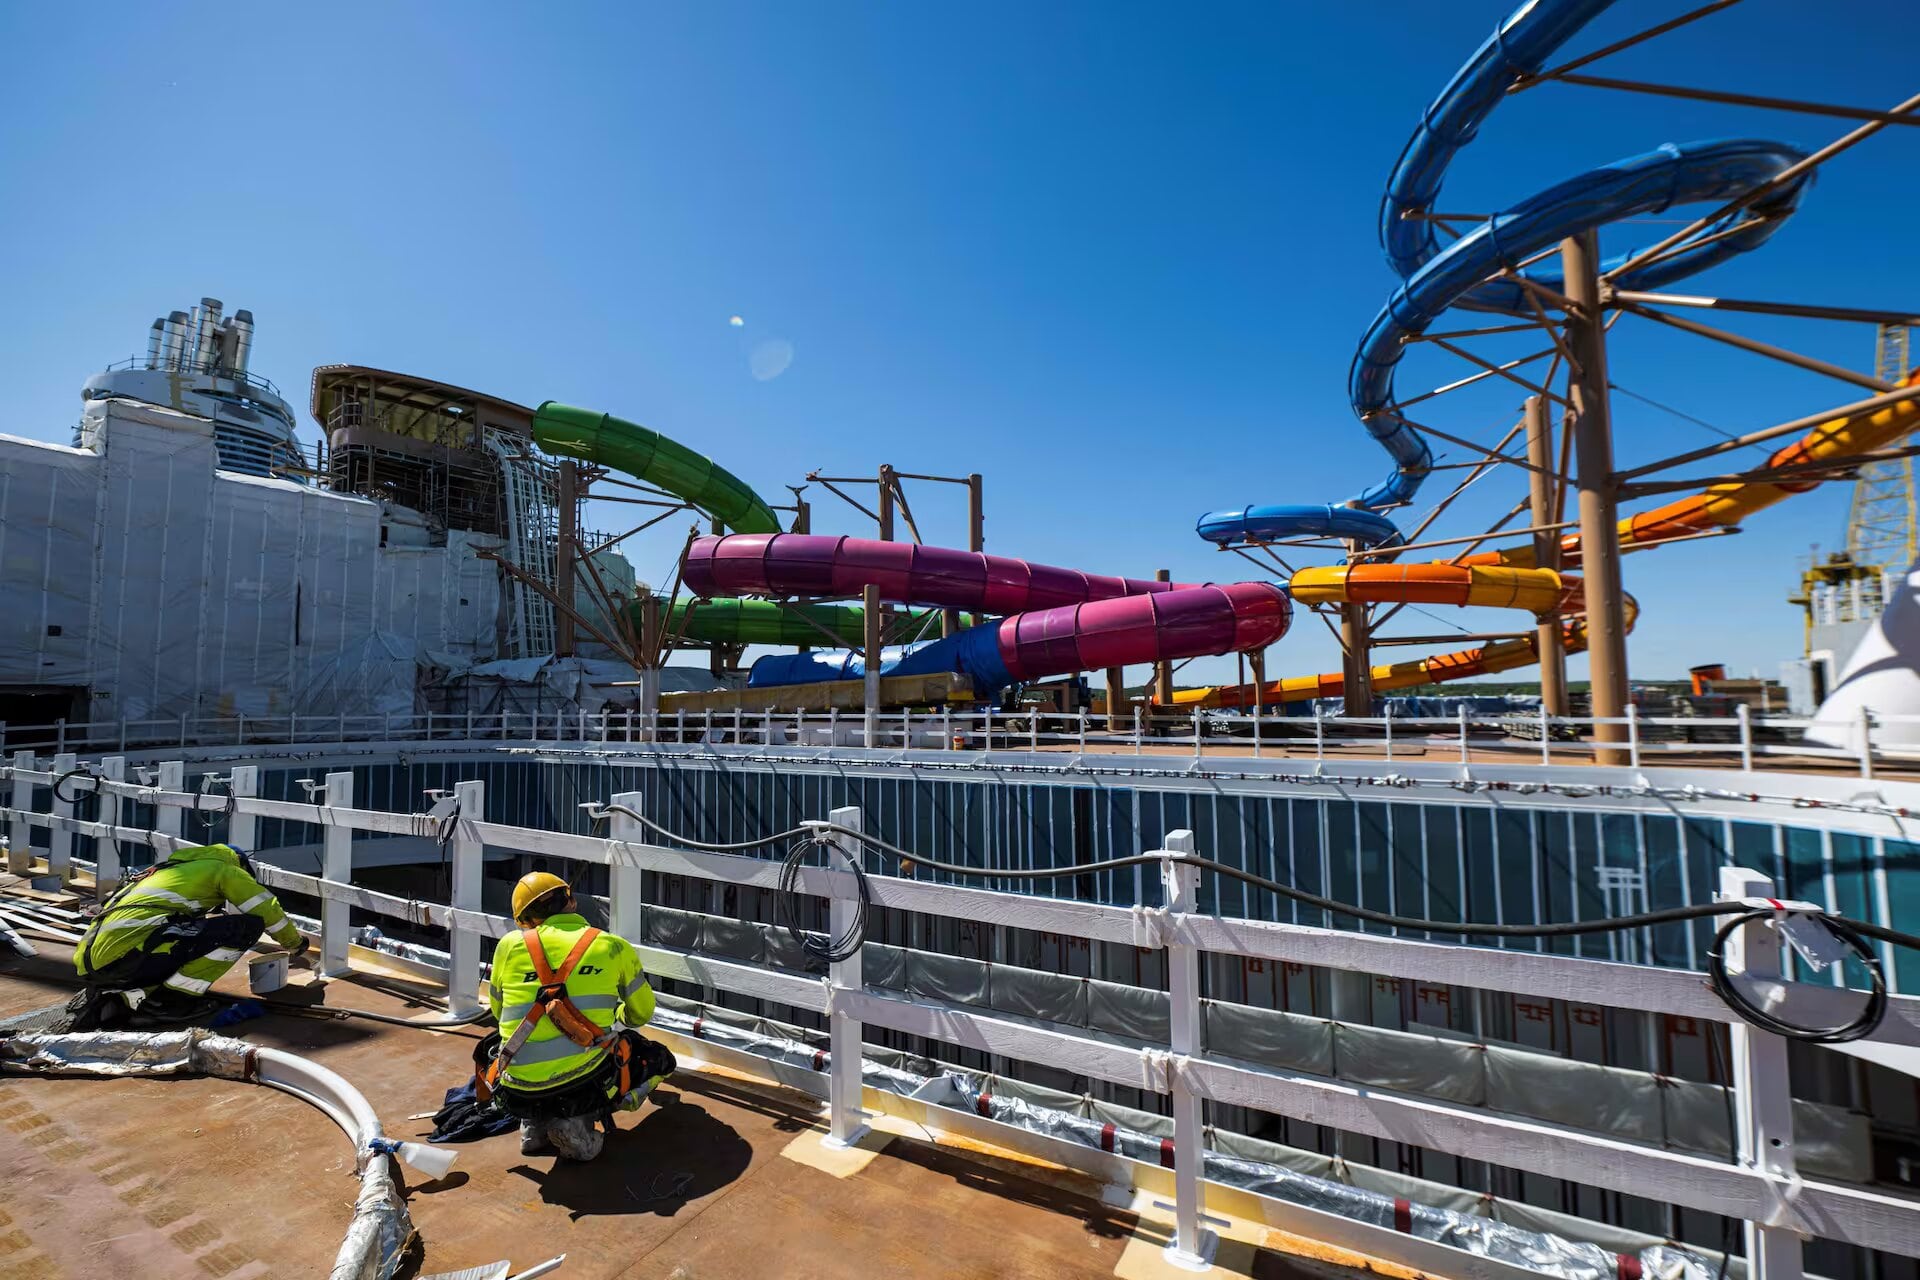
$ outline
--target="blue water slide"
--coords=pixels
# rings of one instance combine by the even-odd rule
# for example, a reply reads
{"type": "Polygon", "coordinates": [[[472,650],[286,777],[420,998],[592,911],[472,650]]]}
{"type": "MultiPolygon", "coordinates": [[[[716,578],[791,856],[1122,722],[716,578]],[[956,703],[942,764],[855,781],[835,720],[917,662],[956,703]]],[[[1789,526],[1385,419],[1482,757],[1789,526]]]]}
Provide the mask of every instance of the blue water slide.
{"type": "MultiPolygon", "coordinates": [[[[1553,53],[1613,2],[1609,0],[1533,0],[1511,13],[1429,106],[1394,167],[1380,210],[1380,239],[1389,264],[1403,280],[1366,331],[1349,372],[1349,395],[1353,412],[1394,463],[1389,477],[1349,501],[1346,507],[1270,506],[1207,513],[1197,524],[1201,537],[1220,543],[1329,533],[1329,511],[1377,512],[1412,501],[1433,462],[1426,440],[1394,411],[1393,373],[1406,344],[1453,306],[1530,315],[1524,287],[1510,279],[1488,279],[1563,239],[1612,222],[1694,201],[1728,202],[1770,181],[1805,155],[1797,148],[1770,141],[1729,140],[1670,145],[1578,175],[1521,202],[1443,248],[1430,221],[1418,216],[1433,210],[1449,165],[1519,78],[1539,72],[1553,53]]],[[[1796,206],[1809,180],[1803,176],[1699,232],[1669,255],[1615,279],[1620,288],[1653,290],[1764,244],[1796,206]]],[[[1544,264],[1525,269],[1526,278],[1557,292],[1560,272],[1544,264]]],[[[1372,545],[1390,545],[1400,538],[1389,520],[1376,514],[1372,545]]],[[[1616,270],[1632,256],[1632,251],[1608,258],[1601,270],[1616,270]]]]}

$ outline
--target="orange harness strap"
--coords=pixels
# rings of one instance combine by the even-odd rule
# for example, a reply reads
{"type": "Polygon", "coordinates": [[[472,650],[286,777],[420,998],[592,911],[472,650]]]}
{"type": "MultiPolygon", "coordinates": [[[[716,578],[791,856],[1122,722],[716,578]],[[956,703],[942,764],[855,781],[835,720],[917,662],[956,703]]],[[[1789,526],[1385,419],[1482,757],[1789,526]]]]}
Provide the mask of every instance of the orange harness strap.
{"type": "Polygon", "coordinates": [[[614,1047],[620,1067],[622,1093],[626,1092],[629,1070],[625,1039],[598,1027],[572,1004],[564,985],[602,931],[591,927],[585,930],[557,970],[550,967],[537,928],[522,929],[522,938],[540,985],[528,1013],[510,1040],[504,1043],[485,1073],[478,1077],[476,1094],[483,1102],[490,1096],[511,1060],[543,1019],[551,1017],[557,1029],[582,1048],[614,1047]]]}

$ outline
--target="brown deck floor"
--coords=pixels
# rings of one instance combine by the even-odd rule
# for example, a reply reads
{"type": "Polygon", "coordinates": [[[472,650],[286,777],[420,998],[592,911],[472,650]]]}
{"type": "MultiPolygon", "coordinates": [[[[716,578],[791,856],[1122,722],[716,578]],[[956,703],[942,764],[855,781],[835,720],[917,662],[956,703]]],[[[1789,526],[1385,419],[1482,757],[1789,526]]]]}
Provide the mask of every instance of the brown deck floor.
{"type": "MultiPolygon", "coordinates": [[[[408,1204],[424,1243],[423,1273],[512,1259],[516,1270],[566,1252],[557,1280],[660,1277],[676,1280],[794,1280],[809,1277],[1111,1277],[1132,1237],[1160,1230],[1100,1201],[1098,1187],[1081,1175],[897,1137],[861,1172],[843,1180],[781,1155],[797,1136],[819,1126],[813,1098],[718,1073],[682,1071],[662,1104],[622,1118],[601,1159],[587,1166],[519,1156],[516,1135],[459,1145],[459,1164],[442,1182],[411,1185],[408,1204]]],[[[344,1135],[319,1111],[275,1090],[231,1081],[55,1079],[0,1077],[0,1183],[10,1190],[0,1210],[0,1280],[109,1276],[225,1280],[327,1274],[358,1188],[344,1135]]],[[[437,1032],[273,1014],[233,1029],[248,1040],[305,1054],[341,1073],[372,1102],[390,1137],[425,1137],[430,1124],[406,1117],[435,1110],[445,1089],[467,1079],[473,1032],[437,1032]]],[[[44,943],[38,960],[0,960],[0,1021],[63,1001],[74,989],[66,950],[44,943]]],[[[408,1014],[421,1010],[398,992],[358,980],[326,987],[329,1004],[408,1014]]],[[[1330,1264],[1258,1251],[1248,1270],[1258,1278],[1350,1275],[1330,1264]]]]}

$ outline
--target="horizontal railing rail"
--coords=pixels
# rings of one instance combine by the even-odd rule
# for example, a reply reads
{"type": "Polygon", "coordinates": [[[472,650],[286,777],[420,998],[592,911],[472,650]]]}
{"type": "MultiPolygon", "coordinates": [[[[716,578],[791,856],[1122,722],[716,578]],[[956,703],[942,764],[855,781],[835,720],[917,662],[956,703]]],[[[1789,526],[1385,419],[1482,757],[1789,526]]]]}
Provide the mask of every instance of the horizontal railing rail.
{"type": "MultiPolygon", "coordinates": [[[[1805,1232],[1910,1256],[1920,1256],[1920,1202],[1853,1185],[1802,1179],[1795,1170],[1786,1041],[1746,1025],[1691,972],[1238,918],[1198,910],[1197,866],[1172,860],[1197,854],[1192,832],[1175,831],[1158,850],[1163,906],[1127,908],[869,872],[864,881],[872,905],[1163,951],[1170,979],[1171,1031],[1164,1046],[1132,1046],[1061,1024],[1039,1024],[980,1008],[886,992],[864,984],[858,948],[819,977],[656,946],[640,948],[653,972],[825,1014],[833,1051],[824,1058],[833,1139],[852,1142],[862,1125],[860,1047],[864,1024],[1162,1094],[1171,1099],[1178,1249],[1203,1252],[1202,1101],[1206,1099],[1757,1223],[1761,1232],[1805,1232]],[[1726,1162],[1435,1098],[1405,1094],[1215,1056],[1203,1042],[1198,960],[1205,953],[1290,961],[1705,1019],[1731,1027],[1738,1159],[1726,1162]]],[[[11,835],[10,870],[30,871],[30,827],[47,832],[47,874],[71,878],[75,834],[97,837],[96,880],[103,890],[121,878],[121,840],[165,851],[191,842],[182,831],[188,811],[224,813],[232,843],[250,847],[260,818],[291,819],[321,828],[324,848],[318,875],[262,867],[266,883],[320,899],[319,968],[327,975],[347,972],[351,908],[448,931],[448,1000],[458,1013],[476,1009],[483,942],[514,927],[481,907],[481,859],[489,848],[609,867],[609,926],[626,938],[644,939],[644,872],[780,891],[782,866],[772,859],[681,847],[642,826],[640,793],[615,795],[606,836],[555,832],[484,821],[484,783],[460,782],[434,813],[397,813],[356,807],[351,772],[330,772],[312,803],[259,797],[259,765],[233,765],[225,795],[186,790],[184,761],[161,761],[146,781],[125,781],[122,759],[76,774],[71,755],[46,768],[11,767],[12,803],[0,811],[11,835]],[[450,901],[427,904],[354,885],[353,836],[445,831],[451,874],[450,901]],[[153,806],[153,830],[132,829],[119,819],[125,803],[153,806]],[[73,810],[85,793],[100,795],[101,817],[83,822],[73,810]],[[54,787],[50,812],[36,812],[37,788],[54,787]]],[[[1743,926],[1734,968],[1757,1001],[1813,1023],[1845,1021],[1861,993],[1784,980],[1774,931],[1759,922],[1743,926]]],[[[833,934],[842,934],[860,910],[860,885],[848,869],[800,866],[792,887],[829,904],[833,934]]],[[[835,808],[815,832],[842,862],[866,859],[861,810],[835,808]]],[[[1893,996],[1873,1043],[1920,1048],[1920,998],[1893,996]]],[[[1771,897],[1771,880],[1732,866],[1722,872],[1723,898],[1771,897]]]]}
{"type": "Polygon", "coordinates": [[[1871,779],[1877,767],[1910,768],[1920,763],[1920,747],[1906,744],[1920,715],[1865,713],[1832,743],[1808,739],[1812,718],[1758,713],[1742,706],[1727,716],[1640,715],[1633,707],[1622,717],[1555,717],[1543,712],[1458,710],[1447,716],[1258,715],[1212,710],[1133,712],[1116,716],[1037,709],[965,711],[822,712],[668,711],[650,714],[631,709],[353,714],[285,714],[0,724],[0,740],[10,749],[132,753],[191,747],[416,741],[767,744],[805,747],[936,747],[961,751],[1023,750],[1109,754],[1273,757],[1277,758],[1489,761],[1560,766],[1598,761],[1603,753],[1624,754],[1630,766],[1662,760],[1751,771],[1762,762],[1783,761],[1818,768],[1842,767],[1871,779]],[[1598,741],[1595,732],[1601,726],[1625,727],[1625,742],[1598,741]]]}

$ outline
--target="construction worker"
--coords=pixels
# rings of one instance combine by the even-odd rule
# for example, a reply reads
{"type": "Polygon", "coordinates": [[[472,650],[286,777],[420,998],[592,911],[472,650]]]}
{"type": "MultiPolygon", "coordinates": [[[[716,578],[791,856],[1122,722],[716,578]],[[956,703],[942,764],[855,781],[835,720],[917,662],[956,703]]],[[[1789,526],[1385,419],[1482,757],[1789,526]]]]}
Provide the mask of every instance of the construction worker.
{"type": "Polygon", "coordinates": [[[308,941],[291,922],[275,896],[256,880],[250,859],[225,844],[181,848],[154,867],[131,878],[109,898],[86,931],[75,953],[75,966],[88,988],[71,1005],[76,1029],[124,1022],[129,1011],[158,1022],[190,1022],[220,1007],[206,995],[211,987],[265,932],[297,958],[308,950],[308,941]]]}
{"type": "Polygon", "coordinates": [[[628,941],[592,927],[579,915],[569,884],[549,872],[533,872],[521,878],[513,889],[512,910],[522,929],[499,940],[493,960],[489,1002],[500,1030],[476,1051],[480,1097],[489,1097],[522,1122],[521,1154],[532,1156],[556,1151],[565,1158],[587,1162],[600,1153],[615,1110],[634,1110],[675,1066],[671,1053],[632,1030],[650,1021],[656,1003],[637,952],[628,941]]]}

